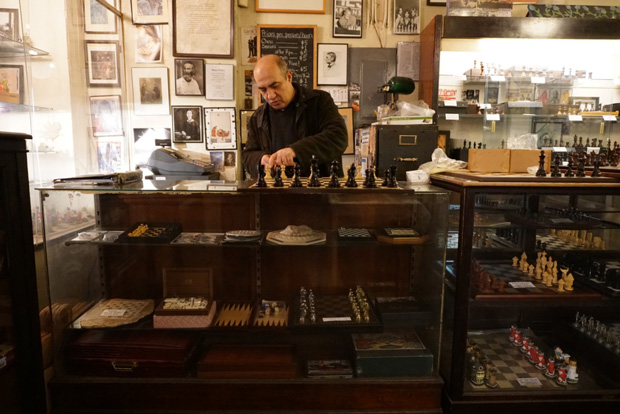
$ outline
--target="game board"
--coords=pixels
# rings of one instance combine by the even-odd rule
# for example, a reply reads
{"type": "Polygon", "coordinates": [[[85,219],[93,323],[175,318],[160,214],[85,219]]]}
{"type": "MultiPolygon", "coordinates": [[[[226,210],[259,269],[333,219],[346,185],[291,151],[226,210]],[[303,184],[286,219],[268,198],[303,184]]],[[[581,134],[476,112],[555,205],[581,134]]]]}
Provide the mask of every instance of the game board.
{"type": "Polygon", "coordinates": [[[118,237],[117,242],[122,243],[134,243],[157,244],[164,244],[169,243],[182,233],[182,226],[178,223],[137,223],[118,237]]]}
{"type": "Polygon", "coordinates": [[[584,247],[571,242],[563,241],[557,237],[552,235],[540,236],[542,235],[536,235],[536,242],[540,241],[541,243],[545,243],[546,251],[553,251],[576,250],[582,250],[584,247]]]}
{"type": "MultiPolygon", "coordinates": [[[[586,286],[604,294],[608,296],[616,297],[620,297],[620,289],[615,289],[608,285],[603,281],[593,278],[589,278],[584,276],[578,272],[575,272],[574,274],[576,281],[585,285],[586,286]]],[[[605,261],[607,270],[620,268],[620,261],[605,261]]]]}
{"type": "Polygon", "coordinates": [[[382,189],[391,191],[400,189],[402,187],[392,187],[382,186],[383,179],[376,178],[376,188],[367,188],[363,186],[365,179],[363,178],[356,178],[357,187],[346,187],[345,184],[348,178],[344,177],[340,177],[339,180],[340,187],[327,187],[331,179],[330,177],[321,177],[320,179],[321,187],[308,187],[309,179],[308,177],[304,177],[300,178],[302,185],[301,187],[291,187],[292,178],[282,177],[283,187],[274,187],[275,179],[266,176],[265,180],[267,185],[266,187],[257,187],[255,183],[250,186],[250,189],[261,189],[279,190],[286,189],[287,191],[294,190],[348,190],[358,191],[361,190],[378,190],[382,189]]]}
{"type": "Polygon", "coordinates": [[[250,304],[231,303],[227,304],[224,304],[220,309],[215,321],[212,326],[219,328],[225,327],[232,328],[244,328],[249,326],[254,307],[250,304]]]}
{"type": "Polygon", "coordinates": [[[300,322],[300,297],[295,298],[291,322],[291,327],[302,328],[334,328],[338,329],[351,328],[381,328],[381,324],[371,304],[369,310],[369,321],[357,321],[348,297],[345,295],[323,296],[318,295],[315,300],[316,317],[313,323],[308,316],[304,322],[300,322]]]}
{"type": "Polygon", "coordinates": [[[601,297],[599,293],[577,287],[571,292],[558,292],[557,286],[549,287],[532,277],[521,271],[518,267],[514,267],[506,261],[490,260],[477,262],[490,274],[492,281],[488,287],[481,280],[481,276],[472,273],[472,288],[475,300],[524,300],[531,299],[566,300],[597,299],[601,297]],[[524,282],[521,286],[516,284],[520,282],[524,282]]]}
{"type": "MultiPolygon", "coordinates": [[[[536,390],[572,393],[578,390],[601,389],[592,378],[594,378],[583,363],[579,364],[578,370],[579,378],[579,383],[564,386],[557,384],[554,378],[548,378],[543,374],[544,370],[537,369],[534,364],[528,361],[524,353],[520,352],[520,347],[513,345],[509,340],[509,330],[495,330],[491,331],[474,331],[468,333],[468,343],[477,345],[481,352],[497,370],[497,388],[489,388],[484,385],[475,385],[465,378],[465,391],[495,392],[516,391],[531,392],[536,390]],[[524,385],[520,385],[519,378],[524,385]]],[[[543,351],[545,355],[552,355],[552,348],[528,330],[524,330],[523,334],[528,336],[533,343],[543,351]]]]}

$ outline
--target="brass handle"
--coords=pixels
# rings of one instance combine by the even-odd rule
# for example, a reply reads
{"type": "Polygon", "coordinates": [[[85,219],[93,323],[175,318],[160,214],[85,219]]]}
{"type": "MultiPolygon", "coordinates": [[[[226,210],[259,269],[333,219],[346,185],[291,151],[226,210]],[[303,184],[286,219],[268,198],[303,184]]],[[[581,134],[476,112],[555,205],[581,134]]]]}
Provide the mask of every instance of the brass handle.
{"type": "Polygon", "coordinates": [[[393,159],[396,161],[401,162],[414,162],[418,161],[418,158],[412,158],[398,157],[393,159]]]}
{"type": "Polygon", "coordinates": [[[136,361],[112,361],[111,363],[113,367],[116,372],[133,372],[138,366],[138,362],[136,361]]]}

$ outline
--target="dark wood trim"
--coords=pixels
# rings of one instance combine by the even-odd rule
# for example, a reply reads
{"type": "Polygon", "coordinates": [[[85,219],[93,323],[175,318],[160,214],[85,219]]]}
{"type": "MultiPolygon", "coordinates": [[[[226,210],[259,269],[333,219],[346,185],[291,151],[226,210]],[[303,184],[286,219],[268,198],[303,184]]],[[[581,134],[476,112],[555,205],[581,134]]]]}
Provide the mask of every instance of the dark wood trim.
{"type": "Polygon", "coordinates": [[[419,92],[419,98],[427,103],[433,109],[437,110],[438,102],[439,69],[440,57],[440,48],[441,34],[444,16],[437,14],[421,33],[420,44],[420,69],[419,92]]]}

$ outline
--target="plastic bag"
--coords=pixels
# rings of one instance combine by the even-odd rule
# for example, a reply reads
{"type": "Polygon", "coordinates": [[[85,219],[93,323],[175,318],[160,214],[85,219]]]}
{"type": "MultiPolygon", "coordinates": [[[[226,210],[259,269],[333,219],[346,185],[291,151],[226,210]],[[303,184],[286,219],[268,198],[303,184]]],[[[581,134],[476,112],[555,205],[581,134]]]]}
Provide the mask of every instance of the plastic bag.
{"type": "Polygon", "coordinates": [[[429,108],[427,104],[424,101],[420,100],[415,103],[411,103],[403,101],[397,101],[396,105],[392,106],[388,104],[383,104],[378,106],[376,112],[378,122],[379,121],[387,117],[406,116],[427,117],[431,117],[434,115],[435,111],[429,108]]]}
{"type": "Polygon", "coordinates": [[[517,137],[512,137],[508,138],[507,145],[507,149],[538,149],[538,134],[525,134],[517,137]]]}
{"type": "Polygon", "coordinates": [[[431,157],[431,161],[423,164],[418,168],[424,171],[429,174],[445,171],[463,169],[467,167],[467,162],[453,159],[449,158],[441,148],[436,148],[433,152],[431,157]]]}

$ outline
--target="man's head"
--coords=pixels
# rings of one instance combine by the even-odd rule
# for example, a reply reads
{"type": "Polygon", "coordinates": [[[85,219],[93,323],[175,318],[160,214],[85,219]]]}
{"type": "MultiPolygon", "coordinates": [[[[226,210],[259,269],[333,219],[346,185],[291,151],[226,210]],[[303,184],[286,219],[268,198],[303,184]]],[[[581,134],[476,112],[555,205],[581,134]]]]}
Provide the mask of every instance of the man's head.
{"type": "Polygon", "coordinates": [[[258,60],[253,71],[254,77],[259,90],[266,101],[272,108],[282,110],[288,106],[295,96],[295,89],[292,83],[292,73],[289,71],[285,61],[280,57],[276,55],[265,55],[258,60]]]}
{"type": "Polygon", "coordinates": [[[325,62],[330,66],[335,63],[336,59],[336,55],[335,52],[330,51],[325,54],[325,62]]]}
{"type": "Polygon", "coordinates": [[[350,7],[346,7],[348,8],[345,8],[343,12],[343,16],[348,18],[352,13],[352,9],[350,7]]]}
{"type": "Polygon", "coordinates": [[[190,109],[188,109],[186,113],[186,116],[188,120],[192,120],[193,118],[193,111],[190,109]]]}
{"type": "Polygon", "coordinates": [[[188,82],[192,80],[194,75],[195,75],[195,68],[193,62],[188,61],[183,63],[183,78],[188,82]]]}

